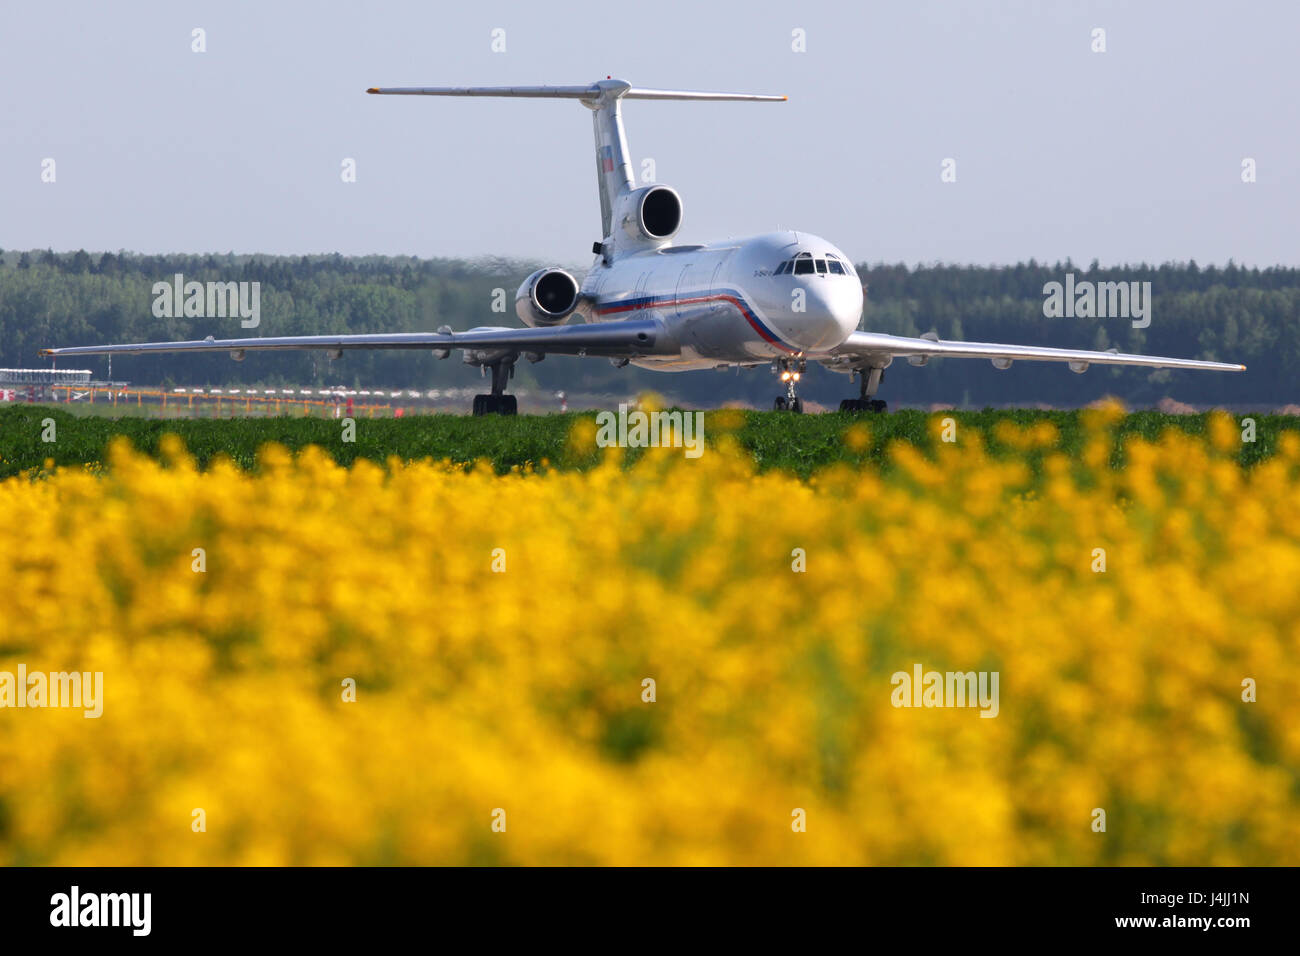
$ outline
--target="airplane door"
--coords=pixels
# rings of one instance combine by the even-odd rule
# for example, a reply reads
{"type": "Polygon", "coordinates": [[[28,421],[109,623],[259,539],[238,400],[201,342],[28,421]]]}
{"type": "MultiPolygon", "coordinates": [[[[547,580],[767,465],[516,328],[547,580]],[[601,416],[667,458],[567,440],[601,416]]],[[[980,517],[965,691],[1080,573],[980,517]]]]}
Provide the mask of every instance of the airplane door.
{"type": "Polygon", "coordinates": [[[710,280],[709,289],[715,292],[721,288],[721,279],[726,258],[726,256],[718,262],[714,269],[710,280]]]}
{"type": "Polygon", "coordinates": [[[677,312],[679,316],[693,307],[680,304],[682,300],[695,291],[691,284],[694,280],[694,275],[699,272],[698,268],[689,263],[683,267],[679,276],[675,293],[675,299],[677,303],[677,312]]]}
{"type": "Polygon", "coordinates": [[[639,311],[646,308],[646,304],[641,302],[648,294],[648,287],[651,273],[648,270],[639,276],[633,291],[633,299],[639,303],[634,311],[639,311]]]}

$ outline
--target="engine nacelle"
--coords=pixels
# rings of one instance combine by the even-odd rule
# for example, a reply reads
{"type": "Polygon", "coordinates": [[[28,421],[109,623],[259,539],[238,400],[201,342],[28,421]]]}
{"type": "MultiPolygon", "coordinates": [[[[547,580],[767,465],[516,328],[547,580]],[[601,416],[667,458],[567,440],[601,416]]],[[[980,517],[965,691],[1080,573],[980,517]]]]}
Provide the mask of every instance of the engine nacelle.
{"type": "Polygon", "coordinates": [[[665,243],[679,230],[682,220],[682,202],[678,193],[668,186],[654,185],[634,190],[624,196],[619,208],[617,220],[628,237],[642,242],[665,243]]]}
{"type": "Polygon", "coordinates": [[[558,325],[567,320],[578,303],[579,293],[579,282],[563,269],[551,268],[538,270],[525,279],[519,288],[516,297],[516,314],[523,323],[530,327],[558,325]]]}

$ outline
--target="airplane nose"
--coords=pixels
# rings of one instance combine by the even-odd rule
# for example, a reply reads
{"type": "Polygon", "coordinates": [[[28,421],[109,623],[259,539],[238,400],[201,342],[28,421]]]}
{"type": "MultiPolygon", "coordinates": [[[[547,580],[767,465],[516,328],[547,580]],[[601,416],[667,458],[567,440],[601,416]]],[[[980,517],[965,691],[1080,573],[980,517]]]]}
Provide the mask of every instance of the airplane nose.
{"type": "Polygon", "coordinates": [[[863,301],[862,287],[848,278],[817,276],[806,285],[806,307],[800,344],[805,351],[823,351],[840,345],[857,326],[860,319],[863,301]]]}
{"type": "Polygon", "coordinates": [[[836,290],[831,303],[831,314],[844,339],[856,329],[861,319],[864,301],[863,287],[851,279],[845,282],[836,284],[842,287],[836,290]]]}

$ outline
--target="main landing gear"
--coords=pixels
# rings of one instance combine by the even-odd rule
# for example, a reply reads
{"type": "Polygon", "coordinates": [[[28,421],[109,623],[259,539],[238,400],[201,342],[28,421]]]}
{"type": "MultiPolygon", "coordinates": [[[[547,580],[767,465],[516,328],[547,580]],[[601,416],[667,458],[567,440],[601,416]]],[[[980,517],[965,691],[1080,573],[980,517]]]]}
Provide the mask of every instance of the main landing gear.
{"type": "Polygon", "coordinates": [[[513,377],[514,361],[502,359],[490,364],[485,364],[480,368],[490,368],[492,373],[491,393],[475,395],[473,401],[472,414],[476,416],[491,414],[517,415],[517,397],[503,393],[509,380],[513,377]]]}
{"type": "Polygon", "coordinates": [[[788,359],[782,359],[774,365],[774,371],[778,372],[781,380],[786,386],[786,395],[776,397],[774,404],[774,411],[788,411],[798,414],[803,412],[802,402],[797,396],[796,391],[797,383],[806,368],[806,362],[801,359],[797,361],[788,359]]]}
{"type": "Polygon", "coordinates": [[[888,404],[882,400],[875,400],[871,398],[878,389],[883,377],[883,368],[873,367],[859,372],[860,380],[860,398],[842,400],[838,409],[842,412],[862,412],[866,411],[877,412],[885,412],[888,404]]]}

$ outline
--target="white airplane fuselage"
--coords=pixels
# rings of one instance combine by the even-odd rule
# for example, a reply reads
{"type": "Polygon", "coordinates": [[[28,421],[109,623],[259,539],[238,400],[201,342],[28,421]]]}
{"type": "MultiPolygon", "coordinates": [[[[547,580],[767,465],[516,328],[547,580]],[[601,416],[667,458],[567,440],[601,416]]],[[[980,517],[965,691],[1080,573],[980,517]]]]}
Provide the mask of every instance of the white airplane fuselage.
{"type": "Polygon", "coordinates": [[[605,322],[645,316],[657,317],[680,350],[680,355],[652,355],[631,360],[637,366],[664,371],[684,371],[728,365],[749,365],[825,352],[840,345],[859,324],[864,300],[862,287],[848,257],[828,242],[810,234],[790,231],[696,245],[671,245],[628,254],[607,264],[598,258],[582,284],[580,300],[575,312],[588,322],[605,322]],[[808,259],[807,272],[778,274],[780,265],[797,257],[808,259]],[[832,272],[825,263],[838,262],[842,271],[832,272]]]}

